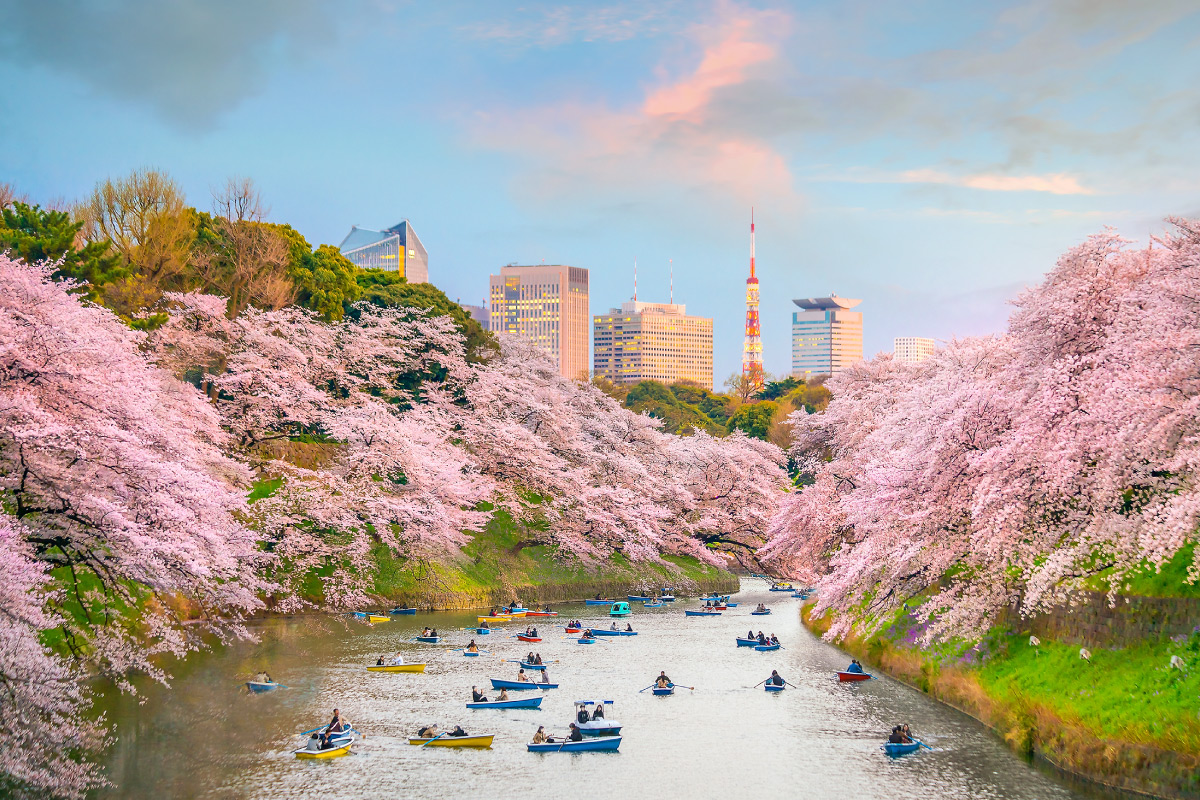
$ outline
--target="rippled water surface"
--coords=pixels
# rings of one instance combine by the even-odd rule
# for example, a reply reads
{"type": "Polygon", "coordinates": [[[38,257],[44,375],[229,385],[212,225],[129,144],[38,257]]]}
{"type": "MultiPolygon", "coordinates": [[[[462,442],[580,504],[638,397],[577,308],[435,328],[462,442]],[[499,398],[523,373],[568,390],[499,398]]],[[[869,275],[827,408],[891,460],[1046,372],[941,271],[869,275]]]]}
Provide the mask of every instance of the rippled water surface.
{"type": "MultiPolygon", "coordinates": [[[[683,617],[698,602],[682,599],[659,610],[636,609],[631,621],[639,636],[606,639],[587,647],[565,638],[558,619],[534,619],[545,640],[537,646],[516,641],[502,628],[478,640],[491,654],[469,659],[451,649],[465,646],[474,614],[441,613],[404,617],[372,627],[319,618],[272,620],[260,627],[261,640],[192,659],[168,689],[148,688],[143,705],[124,697],[108,706],[120,739],[109,754],[110,775],[118,787],[103,796],[131,798],[396,798],[458,796],[489,798],[686,798],[791,797],[837,800],[880,798],[1069,798],[1086,796],[1022,761],[981,725],[888,678],[847,686],[831,678],[849,659],[805,631],[798,621],[798,601],[783,593],[769,593],[761,581],[744,581],[738,607],[714,619],[683,617]],[[615,700],[610,716],[625,725],[620,753],[530,754],[524,748],[538,725],[565,731],[575,698],[615,700]],[[562,688],[545,693],[541,710],[465,710],[472,685],[487,686],[489,677],[514,678],[516,667],[501,660],[518,657],[535,647],[562,688]],[[296,733],[326,722],[334,705],[366,736],[347,758],[299,762],[290,752],[301,743],[296,733]],[[406,737],[428,722],[497,735],[490,751],[409,747],[406,737]],[[886,730],[904,721],[935,750],[893,759],[879,751],[886,730]],[[378,654],[397,651],[429,665],[425,674],[373,674],[363,670],[378,654]],[[752,628],[777,633],[786,649],[768,654],[735,647],[734,638],[752,628]],[[264,695],[243,695],[239,684],[260,667],[289,688],[264,695]],[[662,670],[689,687],[668,698],[639,692],[662,670]],[[797,686],[777,695],[751,688],[773,669],[797,686]],[[433,646],[407,641],[424,624],[436,625],[451,643],[433,646]],[[748,612],[760,600],[774,608],[771,617],[751,617],[748,612]]],[[[599,623],[602,607],[562,606],[562,618],[577,616],[599,623]]]]}

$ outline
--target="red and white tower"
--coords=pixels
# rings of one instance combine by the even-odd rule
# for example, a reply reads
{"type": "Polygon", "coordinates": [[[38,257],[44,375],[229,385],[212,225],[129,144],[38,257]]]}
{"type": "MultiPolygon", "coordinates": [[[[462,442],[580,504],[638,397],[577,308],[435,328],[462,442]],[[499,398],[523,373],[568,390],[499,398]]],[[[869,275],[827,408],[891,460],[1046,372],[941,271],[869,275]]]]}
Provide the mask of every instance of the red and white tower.
{"type": "Polygon", "coordinates": [[[754,217],[752,208],[750,232],[751,232],[750,255],[750,275],[746,282],[746,317],[742,369],[743,378],[747,380],[754,392],[763,387],[764,379],[759,312],[759,287],[755,269],[755,230],[754,217]]]}

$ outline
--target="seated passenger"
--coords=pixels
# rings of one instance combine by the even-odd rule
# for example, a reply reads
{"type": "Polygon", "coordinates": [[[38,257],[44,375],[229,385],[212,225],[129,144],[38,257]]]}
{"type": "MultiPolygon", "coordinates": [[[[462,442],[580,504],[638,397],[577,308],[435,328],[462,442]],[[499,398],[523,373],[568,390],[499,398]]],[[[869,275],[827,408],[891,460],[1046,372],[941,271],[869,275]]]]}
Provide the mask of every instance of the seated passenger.
{"type": "Polygon", "coordinates": [[[547,743],[547,737],[544,731],[544,726],[539,726],[538,730],[535,733],[532,742],[534,744],[547,743]]]}
{"type": "Polygon", "coordinates": [[[463,737],[468,736],[467,732],[460,725],[456,725],[453,731],[448,734],[451,737],[463,737]]]}
{"type": "Polygon", "coordinates": [[[625,631],[628,632],[633,632],[633,628],[632,627],[628,622],[625,631]]]}
{"type": "Polygon", "coordinates": [[[604,703],[601,701],[597,701],[595,708],[592,714],[592,720],[604,719],[604,703]]]}
{"type": "Polygon", "coordinates": [[[487,698],[483,691],[478,690],[474,685],[472,688],[472,694],[473,702],[479,703],[480,702],[487,702],[487,698]]]}
{"type": "Polygon", "coordinates": [[[860,663],[854,658],[848,667],[847,666],[846,672],[856,674],[863,674],[864,671],[860,663]]]}
{"type": "Polygon", "coordinates": [[[377,659],[376,666],[384,666],[385,663],[382,655],[380,655],[377,659]]]}
{"type": "Polygon", "coordinates": [[[542,683],[549,683],[548,676],[548,670],[543,670],[539,672],[541,672],[540,681],[542,683]]]}
{"type": "Polygon", "coordinates": [[[888,739],[888,743],[899,744],[905,743],[905,738],[901,730],[900,726],[895,726],[893,729],[891,734],[888,739]]]}
{"type": "MultiPolygon", "coordinates": [[[[577,720],[581,723],[585,723],[589,721],[590,717],[588,712],[585,706],[580,706],[577,715],[577,720]]],[[[575,727],[574,723],[572,723],[572,727],[575,727]]]]}
{"type": "Polygon", "coordinates": [[[497,702],[504,702],[510,700],[506,689],[501,688],[500,693],[497,699],[497,702]]]}

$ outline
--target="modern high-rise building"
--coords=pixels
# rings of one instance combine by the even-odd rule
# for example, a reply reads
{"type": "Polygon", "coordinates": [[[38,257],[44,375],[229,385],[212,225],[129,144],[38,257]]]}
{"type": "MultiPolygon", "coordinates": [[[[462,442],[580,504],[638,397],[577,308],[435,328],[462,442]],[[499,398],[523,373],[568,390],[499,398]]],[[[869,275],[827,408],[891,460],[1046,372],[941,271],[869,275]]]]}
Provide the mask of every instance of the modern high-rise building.
{"type": "Polygon", "coordinates": [[[459,301],[459,305],[466,311],[469,316],[479,322],[484,330],[490,330],[490,310],[486,303],[479,305],[464,304],[459,301]]]}
{"type": "Polygon", "coordinates": [[[344,256],[362,269],[379,269],[391,272],[397,271],[411,283],[425,283],[429,282],[428,257],[427,251],[413,230],[409,221],[405,219],[396,225],[382,231],[375,231],[354,226],[338,248],[344,256]]]}
{"type": "Polygon", "coordinates": [[[821,374],[834,374],[863,359],[863,328],[862,313],[848,310],[860,304],[862,300],[843,298],[832,294],[822,298],[794,299],[793,303],[802,310],[793,313],[792,330],[792,375],[798,377],[821,374]]]}
{"type": "Polygon", "coordinates": [[[589,274],[587,269],[562,265],[538,265],[524,266],[510,265],[501,268],[500,275],[490,275],[490,330],[495,333],[503,332],[520,336],[551,355],[558,362],[560,375],[573,379],[586,379],[588,375],[589,324],[589,274]]]}
{"type": "Polygon", "coordinates": [[[895,361],[910,363],[917,363],[925,360],[933,355],[936,347],[934,339],[917,337],[895,337],[894,341],[893,356],[895,361]]]}
{"type": "Polygon", "coordinates": [[[608,378],[618,385],[632,385],[644,380],[672,383],[685,380],[694,382],[710,390],[713,386],[713,319],[686,315],[686,305],[641,302],[634,300],[593,318],[593,353],[594,375],[608,378]]]}

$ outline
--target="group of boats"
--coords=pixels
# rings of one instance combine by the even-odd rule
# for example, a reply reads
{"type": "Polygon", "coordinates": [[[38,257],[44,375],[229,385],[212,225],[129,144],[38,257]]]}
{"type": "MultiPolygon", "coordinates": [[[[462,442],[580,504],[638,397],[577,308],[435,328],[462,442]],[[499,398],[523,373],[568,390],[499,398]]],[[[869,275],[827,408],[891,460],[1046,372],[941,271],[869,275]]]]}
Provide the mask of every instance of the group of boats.
{"type": "MultiPolygon", "coordinates": [[[[528,752],[618,751],[621,743],[621,724],[611,718],[612,700],[574,701],[575,714],[567,734],[544,735],[542,727],[527,745],[528,752]]],[[[465,703],[467,710],[502,709],[541,709],[547,691],[558,689],[560,684],[548,681],[545,664],[531,653],[527,658],[509,660],[521,667],[517,679],[489,678],[491,689],[500,693],[494,700],[472,687],[472,701],[465,703]],[[509,698],[508,692],[537,693],[509,698]],[[526,677],[526,671],[540,676],[540,681],[526,677]]],[[[326,759],[348,754],[361,734],[350,725],[335,733],[325,732],[323,740],[315,731],[306,731],[307,743],[293,752],[300,759],[326,759]]],[[[495,734],[470,735],[458,727],[453,731],[433,734],[427,729],[408,739],[409,745],[442,747],[491,748],[495,734]]],[[[533,610],[514,604],[477,617],[477,627],[467,628],[482,636],[492,634],[492,623],[500,624],[527,617],[555,617],[559,613],[548,608],[533,610]]],[[[646,608],[657,608],[676,599],[668,588],[653,595],[628,595],[625,601],[598,597],[584,601],[591,606],[607,605],[609,617],[619,618],[631,615],[630,603],[641,602],[646,608]]],[[[569,634],[580,634],[579,644],[591,644],[601,637],[638,636],[631,626],[590,627],[573,620],[563,628],[569,634]]],[[[739,605],[727,595],[702,596],[703,607],[685,610],[685,616],[716,616],[739,605]]],[[[736,637],[736,646],[762,652],[778,651],[782,646],[776,636],[760,634],[736,637]]],[[[365,668],[369,672],[396,673],[424,673],[426,663],[405,663],[398,652],[392,663],[378,662],[365,668]]],[[[917,751],[924,744],[916,740],[896,741],[894,737],[881,747],[888,755],[901,755],[917,751]]],[[[355,617],[370,623],[387,622],[392,615],[415,614],[416,609],[398,607],[385,614],[373,612],[354,612],[355,617]]],[[[835,672],[837,681],[851,683],[873,679],[855,660],[847,670],[835,672]]],[[[663,675],[647,689],[657,696],[673,696],[676,686],[663,675]]],[[[789,684],[773,670],[771,676],[761,683],[767,693],[782,693],[789,684]]],[[[790,583],[773,582],[770,592],[790,592],[794,596],[808,598],[807,590],[797,590],[790,583]]],[[[269,679],[246,683],[251,691],[259,693],[280,687],[269,679]]],[[[442,642],[435,629],[427,628],[413,640],[433,644],[442,642]]],[[[513,637],[523,642],[543,641],[532,625],[513,637]]],[[[750,615],[770,615],[770,609],[760,602],[750,615]]],[[[479,655],[472,639],[473,653],[463,649],[464,655],[479,655]]]]}

